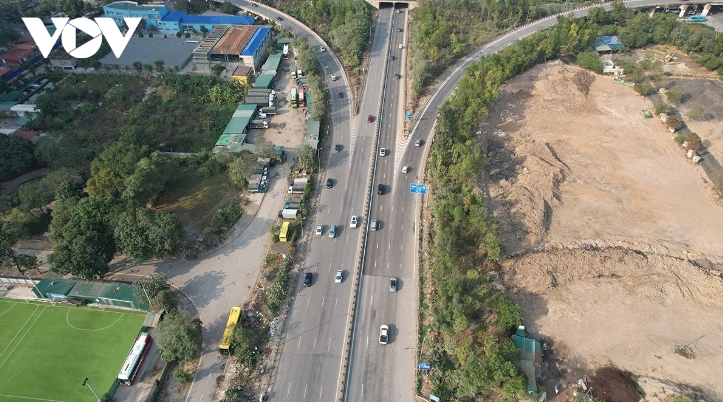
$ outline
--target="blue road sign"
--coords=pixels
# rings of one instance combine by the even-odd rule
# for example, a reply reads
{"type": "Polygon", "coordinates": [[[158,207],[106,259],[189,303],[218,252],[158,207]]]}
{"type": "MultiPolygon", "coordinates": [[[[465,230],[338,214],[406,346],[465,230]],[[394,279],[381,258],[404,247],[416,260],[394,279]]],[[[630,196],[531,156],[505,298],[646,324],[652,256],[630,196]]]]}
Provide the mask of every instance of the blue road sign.
{"type": "Polygon", "coordinates": [[[426,194],[427,190],[427,186],[423,184],[416,184],[412,183],[411,185],[410,183],[410,193],[426,194]]]}
{"type": "Polygon", "coordinates": [[[418,369],[423,370],[427,370],[431,369],[431,365],[428,363],[419,363],[418,365],[418,369]]]}
{"type": "Polygon", "coordinates": [[[413,114],[411,113],[406,113],[406,115],[405,115],[407,119],[411,119],[413,118],[413,114]]]}

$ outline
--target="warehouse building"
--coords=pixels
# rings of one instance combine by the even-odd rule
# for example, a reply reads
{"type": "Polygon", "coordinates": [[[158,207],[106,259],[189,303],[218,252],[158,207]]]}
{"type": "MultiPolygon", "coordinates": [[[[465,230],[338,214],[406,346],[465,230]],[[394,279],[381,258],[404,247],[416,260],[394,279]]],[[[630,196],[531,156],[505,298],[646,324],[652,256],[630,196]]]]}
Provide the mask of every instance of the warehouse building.
{"type": "Polygon", "coordinates": [[[215,62],[227,63],[232,62],[242,62],[244,66],[252,67],[254,71],[258,70],[262,61],[267,54],[266,49],[272,41],[272,32],[270,27],[262,26],[239,26],[217,25],[196,48],[193,53],[193,61],[198,65],[208,67],[215,62]]]}

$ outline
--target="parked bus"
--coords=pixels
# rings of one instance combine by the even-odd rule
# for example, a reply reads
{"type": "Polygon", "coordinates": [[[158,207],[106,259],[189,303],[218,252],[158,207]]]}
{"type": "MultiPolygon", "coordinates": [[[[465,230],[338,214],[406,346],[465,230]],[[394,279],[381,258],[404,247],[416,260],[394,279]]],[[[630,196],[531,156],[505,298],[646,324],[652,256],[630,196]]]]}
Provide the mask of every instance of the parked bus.
{"type": "Polygon", "coordinates": [[[289,222],[287,221],[288,222],[283,222],[280,232],[279,239],[280,242],[287,242],[287,238],[289,227],[289,222]]]}
{"type": "Polygon", "coordinates": [[[283,59],[288,59],[289,49],[289,45],[287,44],[286,43],[283,47],[283,59]]]}
{"type": "Polygon", "coordinates": [[[137,338],[124,363],[118,377],[121,385],[126,386],[132,385],[152,345],[153,341],[150,335],[146,332],[141,332],[137,338]]]}
{"type": "Polygon", "coordinates": [[[307,104],[306,103],[305,91],[303,87],[300,87],[298,91],[298,102],[299,106],[304,107],[306,107],[307,104]]]}
{"type": "Polygon", "coordinates": [[[298,107],[297,98],[297,89],[295,86],[291,91],[291,106],[292,108],[296,108],[298,107]]]}
{"type": "Polygon", "coordinates": [[[232,307],[222,338],[220,343],[219,350],[220,355],[224,356],[228,356],[230,353],[230,347],[231,343],[235,330],[240,318],[242,311],[240,307],[232,307]]]}

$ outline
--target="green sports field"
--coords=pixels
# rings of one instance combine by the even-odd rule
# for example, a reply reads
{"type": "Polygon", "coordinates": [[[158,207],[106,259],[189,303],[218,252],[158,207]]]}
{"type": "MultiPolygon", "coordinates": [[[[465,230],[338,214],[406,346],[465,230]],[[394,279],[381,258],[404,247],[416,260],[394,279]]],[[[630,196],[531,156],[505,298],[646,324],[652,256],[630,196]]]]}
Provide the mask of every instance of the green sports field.
{"type": "Polygon", "coordinates": [[[84,378],[89,378],[89,382],[99,396],[107,392],[115,379],[143,323],[145,313],[110,311],[58,304],[54,305],[6,299],[0,299],[0,401],[96,401],[90,389],[82,385],[84,378]]]}

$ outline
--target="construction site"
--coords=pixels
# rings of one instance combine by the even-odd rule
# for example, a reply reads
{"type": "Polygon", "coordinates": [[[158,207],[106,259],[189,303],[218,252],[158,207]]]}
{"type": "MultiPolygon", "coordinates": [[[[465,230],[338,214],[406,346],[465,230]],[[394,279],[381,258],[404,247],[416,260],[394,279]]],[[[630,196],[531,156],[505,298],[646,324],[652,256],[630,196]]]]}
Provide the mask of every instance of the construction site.
{"type": "MultiPolygon", "coordinates": [[[[539,385],[547,400],[664,401],[723,400],[723,295],[723,203],[699,166],[690,160],[659,119],[647,119],[641,111],[652,110],[653,104],[630,87],[616,83],[612,76],[602,76],[556,61],[540,65],[506,83],[484,123],[489,163],[480,184],[507,251],[497,280],[499,286],[522,306],[526,330],[543,341],[544,349],[539,385]]],[[[706,106],[707,119],[696,123],[715,129],[706,137],[709,150],[721,158],[723,99],[721,82],[702,79],[691,87],[716,87],[699,93],[711,98],[706,106]]],[[[690,101],[681,107],[682,112],[705,100],[692,91],[690,101]]],[[[688,80],[681,84],[687,92],[688,80]]]]}

